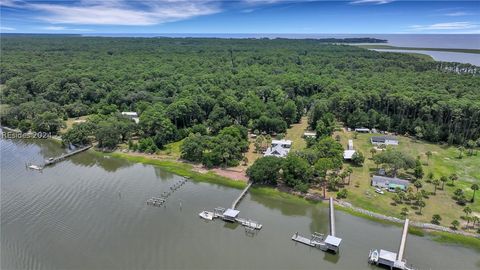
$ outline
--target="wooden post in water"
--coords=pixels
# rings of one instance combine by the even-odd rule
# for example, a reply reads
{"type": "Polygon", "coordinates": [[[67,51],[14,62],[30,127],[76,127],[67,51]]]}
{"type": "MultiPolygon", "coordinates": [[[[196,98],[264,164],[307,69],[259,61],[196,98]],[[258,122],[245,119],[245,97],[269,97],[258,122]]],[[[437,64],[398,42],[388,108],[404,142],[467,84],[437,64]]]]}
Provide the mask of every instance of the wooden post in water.
{"type": "Polygon", "coordinates": [[[402,261],[406,243],[406,240],[408,232],[409,219],[407,218],[405,221],[403,229],[402,236],[398,252],[397,259],[398,261],[402,261]]]}

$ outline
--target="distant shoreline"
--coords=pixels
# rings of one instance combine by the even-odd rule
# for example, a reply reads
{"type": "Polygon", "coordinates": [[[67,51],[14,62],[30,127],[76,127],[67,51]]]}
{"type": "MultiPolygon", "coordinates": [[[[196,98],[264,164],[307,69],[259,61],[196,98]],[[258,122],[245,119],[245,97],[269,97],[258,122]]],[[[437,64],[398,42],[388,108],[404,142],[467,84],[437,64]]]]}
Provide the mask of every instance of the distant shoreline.
{"type": "Polygon", "coordinates": [[[480,54],[480,49],[472,49],[452,48],[433,48],[411,47],[400,47],[388,45],[381,45],[377,44],[367,45],[364,44],[360,45],[352,44],[354,45],[362,48],[369,49],[384,49],[401,50],[432,51],[450,52],[465,53],[480,54]]]}

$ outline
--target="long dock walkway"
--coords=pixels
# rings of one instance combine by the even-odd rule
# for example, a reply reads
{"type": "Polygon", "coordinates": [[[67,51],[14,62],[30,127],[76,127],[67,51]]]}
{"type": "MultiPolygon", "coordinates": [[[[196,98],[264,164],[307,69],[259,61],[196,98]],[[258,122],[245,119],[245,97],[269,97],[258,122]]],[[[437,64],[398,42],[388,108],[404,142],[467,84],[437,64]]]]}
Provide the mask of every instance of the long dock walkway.
{"type": "Polygon", "coordinates": [[[237,198],[232,204],[231,210],[232,209],[236,209],[236,208],[238,204],[241,200],[246,194],[249,189],[252,185],[252,183],[249,183],[237,198]]]}
{"type": "Polygon", "coordinates": [[[82,152],[83,152],[91,148],[93,146],[91,145],[87,146],[86,146],[73,151],[62,155],[54,158],[50,158],[46,160],[43,167],[47,166],[52,165],[61,161],[69,157],[79,153],[82,152]]]}
{"type": "Polygon", "coordinates": [[[313,233],[310,238],[305,237],[298,234],[298,232],[293,235],[291,239],[294,241],[313,247],[319,248],[321,250],[335,253],[339,253],[339,248],[342,238],[336,237],[335,226],[334,203],[333,198],[330,198],[329,203],[330,203],[329,208],[330,230],[330,234],[325,237],[325,235],[317,232],[313,233]]]}

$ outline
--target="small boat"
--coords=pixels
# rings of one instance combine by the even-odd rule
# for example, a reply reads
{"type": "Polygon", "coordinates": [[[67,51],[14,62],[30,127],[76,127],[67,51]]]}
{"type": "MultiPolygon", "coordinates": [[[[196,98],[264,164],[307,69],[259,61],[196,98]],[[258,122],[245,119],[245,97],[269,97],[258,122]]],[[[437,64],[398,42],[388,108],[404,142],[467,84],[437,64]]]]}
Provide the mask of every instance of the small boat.
{"type": "Polygon", "coordinates": [[[35,165],[31,164],[33,165],[29,165],[28,168],[36,170],[42,170],[42,167],[35,165]]]}
{"type": "Polygon", "coordinates": [[[205,211],[201,211],[203,212],[199,213],[199,216],[204,219],[209,220],[213,220],[213,212],[205,211]]]}
{"type": "Polygon", "coordinates": [[[374,264],[378,263],[379,255],[379,254],[378,250],[370,250],[369,257],[369,263],[376,263],[374,264]]]}

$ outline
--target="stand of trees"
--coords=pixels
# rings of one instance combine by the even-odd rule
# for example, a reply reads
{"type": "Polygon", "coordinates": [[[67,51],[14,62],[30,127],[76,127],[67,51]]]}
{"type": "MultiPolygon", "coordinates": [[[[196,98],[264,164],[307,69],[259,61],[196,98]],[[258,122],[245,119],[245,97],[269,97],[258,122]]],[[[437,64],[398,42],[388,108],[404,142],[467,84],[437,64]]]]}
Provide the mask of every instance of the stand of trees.
{"type": "MultiPolygon", "coordinates": [[[[297,122],[306,111],[310,111],[309,125],[320,135],[330,133],[331,116],[341,120],[351,127],[363,126],[413,135],[426,140],[462,144],[472,141],[476,143],[480,135],[480,71],[474,66],[425,61],[411,55],[379,53],[347,45],[335,45],[316,40],[260,39],[144,38],[110,38],[67,36],[2,36],[2,60],[0,64],[1,101],[8,108],[1,116],[1,124],[26,130],[47,131],[57,134],[65,119],[89,114],[110,115],[125,111],[137,111],[140,115],[140,124],[132,129],[142,138],[151,138],[158,149],[166,143],[187,137],[195,125],[204,124],[212,136],[216,136],[223,129],[232,125],[239,125],[266,133],[283,133],[290,124],[297,122]]],[[[113,139],[103,139],[110,148],[123,139],[121,134],[114,134],[113,139]]],[[[104,119],[104,123],[97,123],[94,127],[112,131],[112,121],[104,119]]],[[[150,141],[143,141],[151,149],[150,141]]]]}

